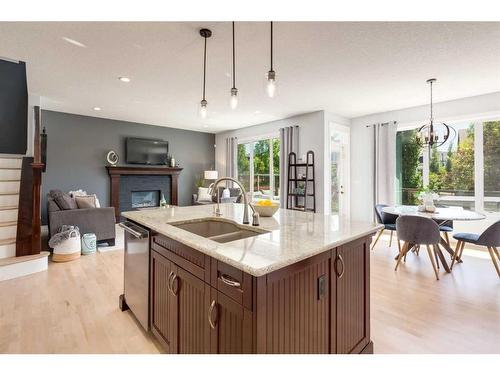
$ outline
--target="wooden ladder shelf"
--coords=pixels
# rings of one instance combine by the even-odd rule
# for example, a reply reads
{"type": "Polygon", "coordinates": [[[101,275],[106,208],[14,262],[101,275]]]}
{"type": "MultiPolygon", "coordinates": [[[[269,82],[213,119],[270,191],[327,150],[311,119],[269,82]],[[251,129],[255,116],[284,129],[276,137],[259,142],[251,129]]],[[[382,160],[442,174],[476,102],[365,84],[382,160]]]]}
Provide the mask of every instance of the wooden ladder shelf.
{"type": "Polygon", "coordinates": [[[288,178],[286,203],[286,208],[292,210],[316,212],[315,185],[315,176],[314,151],[307,151],[306,160],[298,163],[296,153],[292,152],[288,154],[288,178]]]}

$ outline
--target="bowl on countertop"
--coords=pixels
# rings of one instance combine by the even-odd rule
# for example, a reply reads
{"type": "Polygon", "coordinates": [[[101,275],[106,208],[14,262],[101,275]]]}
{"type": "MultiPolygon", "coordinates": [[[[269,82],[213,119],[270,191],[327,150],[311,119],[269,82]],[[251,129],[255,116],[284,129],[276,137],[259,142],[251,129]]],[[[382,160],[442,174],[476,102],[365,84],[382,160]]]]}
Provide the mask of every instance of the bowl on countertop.
{"type": "Polygon", "coordinates": [[[258,205],[254,203],[251,203],[252,207],[258,212],[261,217],[270,217],[274,215],[277,211],[279,208],[279,204],[275,203],[271,205],[258,205]]]}

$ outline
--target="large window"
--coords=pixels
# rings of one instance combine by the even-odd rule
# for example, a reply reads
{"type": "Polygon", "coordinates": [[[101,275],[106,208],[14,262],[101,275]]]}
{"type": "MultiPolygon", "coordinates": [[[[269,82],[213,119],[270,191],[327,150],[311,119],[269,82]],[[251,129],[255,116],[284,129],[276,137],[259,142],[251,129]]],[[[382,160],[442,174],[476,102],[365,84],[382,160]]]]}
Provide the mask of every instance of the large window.
{"type": "Polygon", "coordinates": [[[416,140],[416,129],[398,131],[396,141],[396,169],[398,185],[397,202],[401,204],[413,205],[418,204],[417,194],[422,188],[427,187],[439,193],[440,198],[438,203],[447,206],[457,206],[479,211],[494,212],[500,212],[500,121],[469,121],[450,124],[455,131],[444,145],[430,148],[419,145],[416,140]]]}
{"type": "Polygon", "coordinates": [[[270,138],[238,144],[238,155],[237,159],[238,167],[238,178],[243,184],[245,188],[251,195],[254,200],[264,199],[279,200],[280,181],[279,176],[279,167],[280,163],[279,159],[280,147],[280,143],[278,138],[270,138]]]}

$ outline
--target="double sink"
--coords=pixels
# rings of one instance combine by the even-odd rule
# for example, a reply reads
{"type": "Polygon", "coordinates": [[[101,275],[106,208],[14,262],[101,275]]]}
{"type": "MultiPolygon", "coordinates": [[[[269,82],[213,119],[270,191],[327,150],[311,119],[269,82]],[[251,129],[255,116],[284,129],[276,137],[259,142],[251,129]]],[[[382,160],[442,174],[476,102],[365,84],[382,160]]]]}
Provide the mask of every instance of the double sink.
{"type": "Polygon", "coordinates": [[[254,227],[249,227],[213,218],[205,218],[203,219],[187,222],[171,223],[170,225],[174,226],[205,238],[221,243],[225,243],[256,236],[267,233],[269,233],[269,231],[254,227]]]}

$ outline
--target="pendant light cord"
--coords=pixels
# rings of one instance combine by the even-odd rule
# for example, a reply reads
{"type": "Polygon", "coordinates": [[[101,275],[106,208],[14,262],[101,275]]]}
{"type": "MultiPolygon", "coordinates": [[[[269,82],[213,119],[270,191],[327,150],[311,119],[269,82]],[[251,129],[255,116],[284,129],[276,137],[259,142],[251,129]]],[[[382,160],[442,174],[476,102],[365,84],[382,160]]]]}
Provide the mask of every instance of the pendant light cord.
{"type": "Polygon", "coordinates": [[[271,21],[270,24],[270,39],[271,37],[270,43],[271,61],[271,65],[270,70],[273,71],[273,21],[271,21]]]}
{"type": "Polygon", "coordinates": [[[205,100],[205,94],[206,76],[206,57],[207,37],[204,37],[204,55],[203,74],[203,100],[205,100]]]}
{"type": "Polygon", "coordinates": [[[235,81],[235,23],[233,20],[232,25],[232,50],[233,68],[233,88],[236,88],[235,81]]]}

